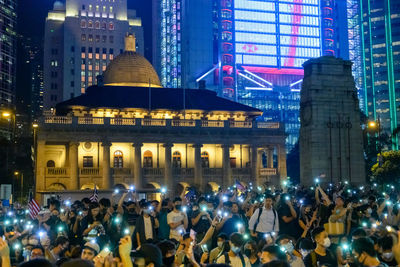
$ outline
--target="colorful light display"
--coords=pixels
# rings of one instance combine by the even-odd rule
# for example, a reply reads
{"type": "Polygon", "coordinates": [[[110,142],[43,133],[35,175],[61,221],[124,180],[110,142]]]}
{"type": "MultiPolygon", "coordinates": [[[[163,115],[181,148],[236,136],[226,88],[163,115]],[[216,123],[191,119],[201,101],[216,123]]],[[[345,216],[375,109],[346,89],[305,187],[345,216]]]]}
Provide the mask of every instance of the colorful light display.
{"type": "Polygon", "coordinates": [[[320,15],[320,8],[318,0],[273,0],[269,1],[241,0],[235,0],[234,6],[235,40],[235,45],[236,63],[245,66],[262,66],[267,68],[286,69],[293,69],[302,68],[302,64],[310,58],[321,56],[320,15]]]}

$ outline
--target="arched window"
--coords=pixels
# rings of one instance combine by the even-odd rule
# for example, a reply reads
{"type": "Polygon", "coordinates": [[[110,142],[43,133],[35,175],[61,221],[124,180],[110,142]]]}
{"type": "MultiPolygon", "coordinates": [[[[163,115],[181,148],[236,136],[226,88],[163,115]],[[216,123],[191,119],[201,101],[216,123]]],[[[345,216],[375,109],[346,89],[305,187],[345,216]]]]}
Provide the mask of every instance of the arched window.
{"type": "Polygon", "coordinates": [[[86,28],[86,20],[81,20],[81,28],[86,28]]]}
{"type": "Polygon", "coordinates": [[[95,27],[96,29],[100,29],[100,22],[98,21],[95,22],[95,27]]]}
{"type": "Polygon", "coordinates": [[[201,153],[201,163],[203,168],[209,168],[209,156],[208,152],[205,151],[201,153]]]}
{"type": "Polygon", "coordinates": [[[93,28],[93,23],[90,19],[88,22],[88,28],[93,28]]]}
{"type": "Polygon", "coordinates": [[[143,159],[143,167],[146,168],[153,168],[153,157],[152,152],[147,150],[147,151],[144,152],[143,159]]]}
{"type": "Polygon", "coordinates": [[[173,154],[173,160],[172,164],[173,168],[181,168],[181,153],[179,151],[175,151],[173,154]]]}
{"type": "Polygon", "coordinates": [[[109,24],[109,30],[114,30],[114,25],[111,21],[109,24]]]}
{"type": "Polygon", "coordinates": [[[102,29],[105,30],[106,30],[107,26],[107,23],[106,22],[102,22],[102,29]]]}
{"type": "Polygon", "coordinates": [[[118,150],[114,152],[114,168],[123,168],[123,155],[122,151],[118,150]]]}
{"type": "Polygon", "coordinates": [[[49,160],[49,162],[48,160],[46,166],[49,168],[54,168],[55,166],[55,162],[53,160],[49,160]]]}

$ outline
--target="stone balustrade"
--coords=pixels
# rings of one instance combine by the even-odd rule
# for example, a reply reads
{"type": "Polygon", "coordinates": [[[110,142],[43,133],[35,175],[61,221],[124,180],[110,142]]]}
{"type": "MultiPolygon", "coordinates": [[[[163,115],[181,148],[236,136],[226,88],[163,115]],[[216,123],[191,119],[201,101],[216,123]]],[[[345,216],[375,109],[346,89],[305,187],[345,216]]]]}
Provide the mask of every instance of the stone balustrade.
{"type": "Polygon", "coordinates": [[[213,128],[243,128],[247,129],[251,128],[266,129],[278,129],[283,126],[278,122],[263,122],[241,121],[231,121],[227,120],[223,121],[217,120],[189,120],[163,119],[141,118],[125,118],[91,117],[82,117],[60,116],[45,116],[41,121],[42,124],[47,125],[53,124],[64,125],[95,125],[128,126],[132,126],[136,127],[140,126],[163,127],[167,126],[174,127],[190,127],[213,128]]]}

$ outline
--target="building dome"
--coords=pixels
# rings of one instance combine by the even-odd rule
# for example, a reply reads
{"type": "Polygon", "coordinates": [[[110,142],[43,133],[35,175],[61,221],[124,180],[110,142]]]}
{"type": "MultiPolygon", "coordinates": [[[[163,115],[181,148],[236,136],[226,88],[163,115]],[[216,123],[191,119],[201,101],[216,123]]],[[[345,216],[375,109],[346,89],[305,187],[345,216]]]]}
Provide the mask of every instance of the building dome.
{"type": "Polygon", "coordinates": [[[110,62],[103,74],[104,85],[115,86],[122,86],[145,87],[151,86],[152,87],[162,87],[158,76],[152,65],[142,56],[136,53],[135,38],[132,34],[125,37],[125,51],[110,62]]]}
{"type": "Polygon", "coordinates": [[[64,4],[60,1],[56,1],[53,5],[53,10],[56,10],[61,11],[65,10],[64,4]]]}

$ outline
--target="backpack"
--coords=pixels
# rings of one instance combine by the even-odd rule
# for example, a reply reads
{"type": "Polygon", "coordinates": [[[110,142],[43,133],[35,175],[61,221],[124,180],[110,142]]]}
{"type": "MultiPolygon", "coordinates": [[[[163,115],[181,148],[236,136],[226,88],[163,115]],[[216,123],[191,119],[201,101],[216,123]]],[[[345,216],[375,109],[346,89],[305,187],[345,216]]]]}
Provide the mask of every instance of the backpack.
{"type": "MultiPolygon", "coordinates": [[[[261,208],[258,208],[258,215],[255,225],[254,223],[253,232],[256,232],[256,229],[259,223],[261,215],[262,215],[263,210],[262,206],[261,208]]],[[[275,226],[275,222],[277,214],[275,209],[272,208],[274,214],[273,225],[273,229],[271,230],[274,230],[275,226]]]]}
{"type": "MultiPolygon", "coordinates": [[[[226,252],[224,253],[225,263],[226,265],[230,265],[231,262],[230,261],[229,257],[228,252],[226,252]]],[[[239,255],[238,255],[240,258],[242,265],[242,267],[245,267],[246,266],[245,262],[244,257],[241,252],[240,254],[239,252],[239,255]]]]}

